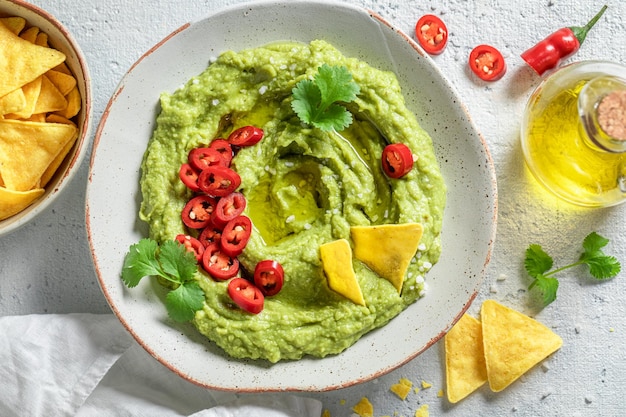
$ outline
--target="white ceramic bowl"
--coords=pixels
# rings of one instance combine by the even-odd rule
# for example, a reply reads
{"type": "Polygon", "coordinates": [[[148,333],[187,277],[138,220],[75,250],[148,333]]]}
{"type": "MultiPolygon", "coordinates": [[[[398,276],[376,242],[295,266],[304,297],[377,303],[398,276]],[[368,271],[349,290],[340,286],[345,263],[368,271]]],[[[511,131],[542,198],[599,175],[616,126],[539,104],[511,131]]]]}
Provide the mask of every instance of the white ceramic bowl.
{"type": "Polygon", "coordinates": [[[112,309],[126,328],[145,349],[164,365],[188,380],[204,387],[236,391],[320,391],[341,388],[377,377],[409,361],[439,340],[469,306],[475,296],[491,254],[496,228],[497,196],[493,164],[486,146],[456,94],[432,61],[410,37],[400,32],[374,12],[341,3],[286,1],[250,3],[229,8],[182,27],[147,52],[126,74],[108,105],[96,134],[87,194],[87,228],[99,282],[112,309]],[[407,103],[433,138],[436,153],[449,190],[442,235],[443,252],[440,261],[427,275],[428,293],[383,327],[366,335],[343,353],[322,359],[310,358],[271,365],[267,362],[232,359],[196,331],[191,324],[176,324],[167,319],[161,297],[163,292],[153,280],[142,280],[140,287],[125,289],[120,277],[125,254],[130,246],[146,236],[146,227],[137,217],[141,196],[139,185],[141,160],[154,127],[160,92],[174,90],[205,69],[210,58],[223,51],[258,46],[278,40],[309,41],[317,38],[328,40],[347,55],[360,58],[377,67],[394,71],[400,80],[407,103]]]}
{"type": "Polygon", "coordinates": [[[67,156],[45,188],[45,193],[26,209],[6,219],[0,221],[0,236],[11,232],[30,221],[36,216],[45,210],[61,193],[79,169],[81,162],[85,156],[90,136],[91,120],[91,82],[86,61],[79,46],[67,29],[54,16],[38,7],[21,0],[0,0],[0,16],[19,16],[25,18],[28,26],[36,26],[48,35],[49,44],[66,55],[66,63],[76,78],[82,101],[81,109],[76,118],[79,131],[79,135],[73,147],[67,156]]]}

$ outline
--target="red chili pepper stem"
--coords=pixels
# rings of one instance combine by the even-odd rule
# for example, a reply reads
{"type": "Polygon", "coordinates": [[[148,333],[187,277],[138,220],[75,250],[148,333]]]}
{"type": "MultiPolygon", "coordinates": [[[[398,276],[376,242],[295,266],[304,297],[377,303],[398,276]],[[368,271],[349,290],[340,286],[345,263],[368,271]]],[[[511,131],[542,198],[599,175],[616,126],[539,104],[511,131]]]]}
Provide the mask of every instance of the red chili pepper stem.
{"type": "Polygon", "coordinates": [[[589,31],[596,23],[601,17],[604,13],[608,6],[604,5],[600,11],[584,26],[580,27],[578,26],[568,27],[573,33],[574,35],[578,40],[581,45],[584,41],[589,31]]]}

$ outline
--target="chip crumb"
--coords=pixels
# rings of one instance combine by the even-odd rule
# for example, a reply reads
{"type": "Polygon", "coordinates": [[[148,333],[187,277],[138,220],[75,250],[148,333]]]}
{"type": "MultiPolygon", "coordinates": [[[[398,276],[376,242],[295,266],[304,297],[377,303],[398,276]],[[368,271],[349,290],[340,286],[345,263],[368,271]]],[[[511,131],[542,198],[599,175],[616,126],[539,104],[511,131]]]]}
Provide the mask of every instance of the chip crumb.
{"type": "Polygon", "coordinates": [[[321,417],[331,417],[331,414],[329,410],[327,409],[326,408],[323,412],[321,417]]]}
{"type": "Polygon", "coordinates": [[[370,402],[367,397],[362,397],[360,401],[355,405],[351,409],[361,417],[373,417],[374,409],[373,411],[373,406],[370,402]]]}
{"type": "Polygon", "coordinates": [[[439,398],[441,398],[444,396],[444,392],[443,389],[440,389],[437,394],[438,399],[439,398]]]}
{"type": "Polygon", "coordinates": [[[429,417],[429,407],[427,404],[423,404],[415,413],[415,417],[429,417]]]}
{"type": "Polygon", "coordinates": [[[411,381],[405,378],[401,378],[398,383],[392,385],[390,389],[393,393],[397,395],[400,399],[405,400],[410,392],[413,385],[411,381]]]}
{"type": "Polygon", "coordinates": [[[421,385],[423,389],[427,389],[432,387],[432,384],[427,382],[423,380],[421,381],[421,385]]]}

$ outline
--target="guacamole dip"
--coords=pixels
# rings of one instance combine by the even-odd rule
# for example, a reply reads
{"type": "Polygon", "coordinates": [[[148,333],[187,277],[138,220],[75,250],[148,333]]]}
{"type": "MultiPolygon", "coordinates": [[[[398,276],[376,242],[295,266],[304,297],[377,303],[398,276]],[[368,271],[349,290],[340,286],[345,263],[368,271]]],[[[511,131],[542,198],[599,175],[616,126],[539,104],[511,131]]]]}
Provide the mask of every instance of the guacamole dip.
{"type": "Polygon", "coordinates": [[[193,321],[199,331],[232,356],[238,358],[261,358],[274,362],[287,359],[293,360],[309,355],[320,357],[341,352],[369,331],[384,325],[424,294],[424,275],[438,259],[440,252],[440,233],[445,200],[445,188],[434,153],[431,139],[406,107],[397,79],[393,73],[376,69],[359,60],[346,57],[326,41],[314,41],[309,44],[277,43],[258,48],[222,54],[204,71],[173,93],[163,93],[156,128],[145,153],[141,176],[142,201],[139,216],[149,224],[150,237],[160,242],[182,233],[190,234],[181,221],[181,210],[192,194],[179,179],[178,172],[192,148],[209,144],[215,138],[225,138],[237,127],[252,125],[263,129],[265,136],[258,144],[240,149],[231,163],[242,179],[239,190],[248,199],[244,214],[253,222],[252,236],[239,260],[244,271],[251,272],[260,260],[271,259],[280,262],[284,268],[285,280],[281,293],[265,299],[264,309],[258,314],[250,314],[238,308],[227,295],[227,282],[214,280],[199,267],[197,279],[205,294],[205,307],[197,312],[193,321]],[[352,262],[366,305],[357,305],[329,288],[320,261],[320,245],[339,239],[350,239],[350,226],[418,222],[423,226],[423,235],[400,292],[358,260],[352,262]],[[346,66],[361,89],[357,99],[347,105],[354,118],[353,124],[341,132],[327,132],[302,124],[291,108],[292,90],[299,80],[312,79],[322,64],[346,66]],[[380,158],[385,144],[402,142],[410,148],[416,159],[413,170],[400,179],[388,179],[381,169],[380,158]]]}

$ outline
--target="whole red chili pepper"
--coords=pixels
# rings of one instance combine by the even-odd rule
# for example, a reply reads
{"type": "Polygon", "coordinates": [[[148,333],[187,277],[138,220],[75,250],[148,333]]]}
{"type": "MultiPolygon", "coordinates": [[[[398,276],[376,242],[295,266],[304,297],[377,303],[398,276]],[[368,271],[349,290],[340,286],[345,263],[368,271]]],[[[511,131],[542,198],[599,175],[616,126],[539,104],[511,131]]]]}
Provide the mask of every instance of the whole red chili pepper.
{"type": "Polygon", "coordinates": [[[557,67],[561,61],[577,52],[581,45],[584,41],[588,32],[600,18],[607,8],[606,4],[584,27],[569,27],[561,28],[521,54],[521,56],[531,68],[532,67],[540,76],[546,71],[557,67]]]}

